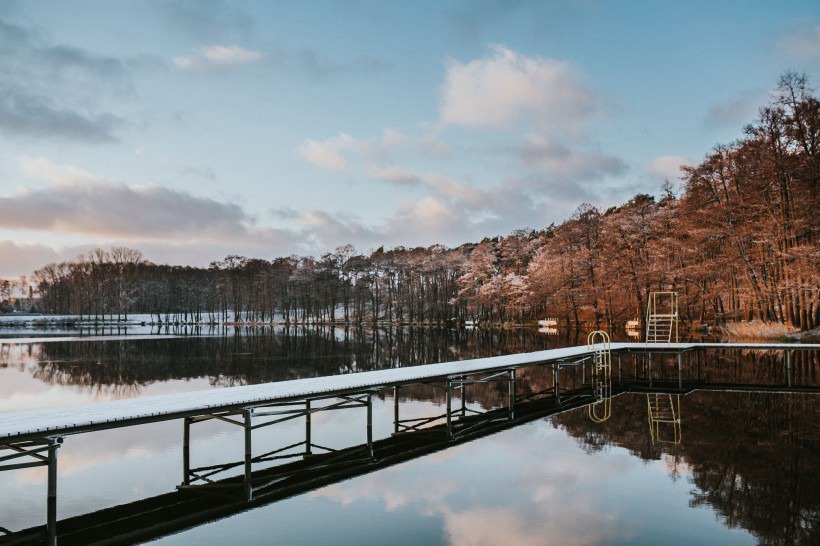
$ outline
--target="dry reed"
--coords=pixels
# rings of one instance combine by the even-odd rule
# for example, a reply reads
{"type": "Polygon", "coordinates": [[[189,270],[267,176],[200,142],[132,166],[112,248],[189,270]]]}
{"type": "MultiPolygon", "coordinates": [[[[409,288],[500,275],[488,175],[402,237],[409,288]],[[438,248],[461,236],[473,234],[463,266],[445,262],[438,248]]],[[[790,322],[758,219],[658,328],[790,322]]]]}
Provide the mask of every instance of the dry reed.
{"type": "Polygon", "coordinates": [[[719,327],[722,333],[732,339],[745,340],[754,340],[786,338],[798,333],[798,329],[792,326],[783,323],[775,322],[752,321],[750,322],[737,322],[727,323],[719,327]]]}

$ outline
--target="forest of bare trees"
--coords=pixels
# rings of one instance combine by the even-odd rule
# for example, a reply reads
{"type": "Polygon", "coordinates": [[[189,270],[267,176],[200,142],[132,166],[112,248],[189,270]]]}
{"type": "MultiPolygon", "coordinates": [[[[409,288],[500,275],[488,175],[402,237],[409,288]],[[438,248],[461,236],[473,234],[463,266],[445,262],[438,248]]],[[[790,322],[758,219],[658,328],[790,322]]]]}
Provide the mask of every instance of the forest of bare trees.
{"type": "Polygon", "coordinates": [[[818,181],[820,177],[820,103],[802,74],[788,72],[783,75],[771,101],[736,142],[715,147],[700,164],[683,169],[679,193],[668,182],[660,199],[641,193],[620,206],[603,211],[583,203],[565,223],[537,230],[528,229],[454,248],[443,247],[378,249],[362,254],[348,244],[318,258],[290,256],[271,261],[232,255],[205,268],[159,265],[145,261],[138,250],[124,248],[100,249],[71,261],[49,264],[33,273],[31,281],[41,312],[115,318],[132,313],[151,313],[161,322],[238,322],[242,321],[443,323],[472,320],[504,325],[551,316],[570,324],[607,325],[641,317],[651,290],[677,290],[683,322],[693,325],[755,320],[785,323],[806,331],[820,326],[820,253],[818,249],[818,181]]]}

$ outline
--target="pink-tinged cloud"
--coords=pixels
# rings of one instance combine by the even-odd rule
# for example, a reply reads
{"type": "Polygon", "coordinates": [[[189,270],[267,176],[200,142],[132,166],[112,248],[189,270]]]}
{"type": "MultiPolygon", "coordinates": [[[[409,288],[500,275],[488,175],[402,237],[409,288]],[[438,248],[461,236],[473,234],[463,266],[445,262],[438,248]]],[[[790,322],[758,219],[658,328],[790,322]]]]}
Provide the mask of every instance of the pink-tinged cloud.
{"type": "Polygon", "coordinates": [[[631,519],[621,506],[600,504],[609,488],[614,487],[622,474],[642,465],[640,461],[625,456],[615,456],[588,464],[577,464],[583,454],[574,441],[555,432],[531,427],[510,431],[505,441],[493,440],[482,443],[482,457],[473,458],[460,446],[436,454],[424,460],[412,461],[407,465],[424,468],[422,472],[388,470],[316,490],[310,496],[332,500],[343,506],[363,501],[381,502],[386,511],[408,509],[441,519],[448,541],[457,546],[569,544],[585,545],[628,541],[632,533],[629,529],[631,519]],[[504,492],[487,495],[491,488],[475,487],[465,494],[461,478],[474,470],[492,473],[494,480],[507,486],[504,492]],[[536,455],[520,446],[546,445],[550,445],[549,453],[536,455]],[[602,484],[603,489],[589,488],[588,483],[602,484]]]}
{"type": "Polygon", "coordinates": [[[0,240],[0,279],[16,279],[21,275],[28,275],[45,264],[57,261],[61,261],[75,257],[79,253],[72,251],[68,255],[58,252],[44,244],[23,243],[7,240],[0,240]]]}
{"type": "Polygon", "coordinates": [[[647,173],[654,177],[671,181],[679,180],[683,175],[681,167],[695,164],[692,160],[681,156],[671,156],[661,156],[653,160],[647,164],[646,169],[647,173]]]}
{"type": "Polygon", "coordinates": [[[354,149],[357,145],[355,140],[347,134],[342,133],[338,137],[322,141],[307,139],[300,145],[298,151],[302,156],[307,161],[325,169],[338,171],[343,170],[347,167],[347,160],[343,157],[342,152],[354,149]]]}
{"type": "Polygon", "coordinates": [[[381,180],[402,186],[422,186],[424,183],[420,176],[410,171],[394,165],[374,165],[369,166],[367,169],[369,175],[377,180],[381,180]]]}
{"type": "Polygon", "coordinates": [[[380,138],[366,139],[357,139],[343,132],[335,137],[324,140],[305,139],[296,151],[307,161],[328,170],[339,171],[361,164],[374,177],[406,183],[396,172],[386,173],[392,167],[384,167],[395,162],[394,156],[408,156],[414,158],[448,158],[451,153],[450,147],[435,135],[429,134],[418,137],[409,136],[388,128],[383,130],[380,138]]]}
{"type": "Polygon", "coordinates": [[[182,237],[197,240],[218,240],[233,239],[246,234],[251,220],[238,205],[219,202],[209,198],[157,186],[129,185],[93,175],[72,167],[59,167],[41,159],[24,161],[24,168],[29,174],[48,182],[48,186],[41,189],[21,189],[15,195],[0,197],[0,227],[12,229],[27,229],[64,234],[81,234],[99,237],[115,237],[127,239],[164,239],[182,237]]]}
{"type": "Polygon", "coordinates": [[[539,126],[561,132],[575,134],[596,112],[598,107],[592,94],[578,83],[581,75],[568,63],[547,58],[532,58],[521,55],[501,45],[494,45],[491,56],[466,63],[450,61],[442,91],[440,122],[446,125],[479,126],[503,126],[522,119],[533,121],[539,126]]]}
{"type": "Polygon", "coordinates": [[[180,71],[204,71],[217,70],[255,63],[263,60],[263,55],[259,52],[245,49],[236,45],[227,46],[215,45],[199,47],[191,56],[180,56],[173,59],[174,65],[180,71]]]}

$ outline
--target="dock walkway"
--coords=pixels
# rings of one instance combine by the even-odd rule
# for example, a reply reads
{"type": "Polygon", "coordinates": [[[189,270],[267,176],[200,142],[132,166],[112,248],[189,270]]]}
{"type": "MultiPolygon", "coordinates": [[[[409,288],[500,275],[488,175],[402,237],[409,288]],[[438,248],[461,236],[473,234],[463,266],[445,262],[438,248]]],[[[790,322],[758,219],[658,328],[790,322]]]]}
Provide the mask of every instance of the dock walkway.
{"type": "MultiPolygon", "coordinates": [[[[586,346],[572,347],[459,361],[362,372],[346,375],[308,378],[286,381],[164,395],[134,399],[110,401],[63,408],[50,408],[0,414],[0,441],[6,443],[60,436],[240,409],[311,398],[343,395],[377,389],[446,379],[450,377],[497,372],[540,364],[558,363],[563,364],[580,363],[593,355],[594,351],[586,346]]],[[[710,343],[611,343],[611,351],[670,351],[679,352],[711,348],[734,349],[803,350],[820,349],[820,344],[710,343]]]]}

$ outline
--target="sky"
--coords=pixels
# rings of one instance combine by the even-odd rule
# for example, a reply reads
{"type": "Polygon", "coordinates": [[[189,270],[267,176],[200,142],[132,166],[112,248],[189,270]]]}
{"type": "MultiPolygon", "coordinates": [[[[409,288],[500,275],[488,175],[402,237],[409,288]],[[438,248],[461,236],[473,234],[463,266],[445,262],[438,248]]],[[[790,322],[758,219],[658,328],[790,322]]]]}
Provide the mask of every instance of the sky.
{"type": "Polygon", "coordinates": [[[0,279],[27,276],[48,263],[72,259],[95,248],[130,247],[154,263],[203,266],[231,255],[268,259],[293,255],[318,257],[348,243],[364,254],[379,247],[454,246],[523,229],[540,229],[565,220],[584,202],[604,208],[624,203],[639,192],[660,196],[666,179],[680,192],[680,165],[699,163],[716,145],[732,143],[768,101],[786,69],[807,74],[811,86],[820,85],[820,1],[725,0],[662,2],[651,0],[276,1],[162,0],[0,0],[0,279]]]}

